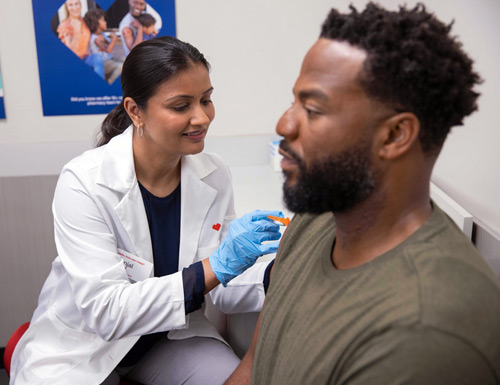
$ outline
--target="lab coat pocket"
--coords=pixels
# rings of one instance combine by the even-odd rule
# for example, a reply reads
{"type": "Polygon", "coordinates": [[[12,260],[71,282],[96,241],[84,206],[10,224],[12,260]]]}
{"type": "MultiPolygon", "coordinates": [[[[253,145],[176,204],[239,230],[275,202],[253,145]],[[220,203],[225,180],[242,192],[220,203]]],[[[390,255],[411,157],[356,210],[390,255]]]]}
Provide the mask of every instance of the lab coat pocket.
{"type": "Polygon", "coordinates": [[[31,369],[39,378],[56,378],[66,373],[84,361],[88,361],[95,353],[104,342],[104,341],[94,334],[76,330],[71,328],[62,322],[56,315],[56,304],[47,311],[45,319],[40,319],[37,325],[38,332],[37,339],[37,344],[43,352],[38,361],[31,369]]]}
{"type": "Polygon", "coordinates": [[[209,257],[212,253],[216,251],[220,244],[220,242],[217,242],[217,245],[206,247],[202,247],[197,249],[196,257],[195,258],[195,262],[200,261],[209,257]]]}

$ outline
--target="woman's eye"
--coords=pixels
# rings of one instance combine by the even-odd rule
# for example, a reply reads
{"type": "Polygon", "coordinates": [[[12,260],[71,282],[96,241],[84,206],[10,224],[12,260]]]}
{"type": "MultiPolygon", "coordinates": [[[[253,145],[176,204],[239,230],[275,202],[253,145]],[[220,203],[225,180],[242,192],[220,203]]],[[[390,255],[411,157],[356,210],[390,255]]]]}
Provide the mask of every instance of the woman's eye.
{"type": "Polygon", "coordinates": [[[205,107],[206,106],[212,103],[212,100],[210,99],[205,99],[207,100],[203,100],[202,103],[205,107]]]}
{"type": "Polygon", "coordinates": [[[178,112],[182,112],[186,111],[189,107],[189,104],[185,104],[185,105],[173,107],[174,110],[178,112]]]}

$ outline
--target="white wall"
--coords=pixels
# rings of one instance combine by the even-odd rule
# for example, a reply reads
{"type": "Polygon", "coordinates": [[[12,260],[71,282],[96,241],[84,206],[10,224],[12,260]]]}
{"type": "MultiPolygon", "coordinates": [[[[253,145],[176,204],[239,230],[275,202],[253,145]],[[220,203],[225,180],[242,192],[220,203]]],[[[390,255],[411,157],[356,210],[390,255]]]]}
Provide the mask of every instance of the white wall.
{"type": "MultiPolygon", "coordinates": [[[[212,78],[217,115],[211,131],[212,137],[259,135],[272,135],[279,116],[292,100],[291,90],[305,52],[317,37],[321,23],[332,5],[345,11],[351,1],[301,0],[178,0],[177,7],[178,37],[193,44],[206,54],[213,67],[212,78]]],[[[496,0],[441,0],[432,2],[427,0],[428,7],[446,21],[456,20],[454,30],[463,42],[466,49],[477,62],[477,68],[486,81],[481,88],[480,111],[468,119],[465,126],[454,129],[447,142],[434,174],[434,182],[474,215],[476,221],[500,237],[500,152],[497,148],[500,142],[497,119],[500,52],[497,39],[500,35],[500,2],[496,0]]],[[[48,162],[59,153],[52,150],[54,143],[69,142],[81,142],[76,148],[91,146],[93,134],[103,115],[80,116],[43,117],[41,104],[31,0],[0,0],[0,63],[3,79],[7,120],[0,122],[0,176],[16,168],[10,156],[14,150],[17,155],[16,162],[28,156],[36,143],[47,144],[38,148],[41,153],[37,162],[48,162]]],[[[382,4],[394,9],[399,2],[393,0],[379,0],[382,4]]],[[[366,1],[353,1],[360,8],[366,1]]],[[[415,0],[405,0],[408,5],[416,4],[415,0]]]]}

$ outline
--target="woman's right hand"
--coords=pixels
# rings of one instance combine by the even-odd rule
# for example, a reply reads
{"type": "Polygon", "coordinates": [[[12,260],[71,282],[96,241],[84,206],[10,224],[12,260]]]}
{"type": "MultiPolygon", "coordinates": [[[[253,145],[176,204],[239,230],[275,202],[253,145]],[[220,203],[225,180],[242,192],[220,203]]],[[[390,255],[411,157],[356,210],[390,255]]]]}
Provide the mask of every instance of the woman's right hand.
{"type": "Polygon", "coordinates": [[[237,219],[231,222],[228,232],[225,238],[218,249],[208,258],[212,269],[218,280],[225,286],[231,280],[242,273],[256,262],[257,258],[265,254],[276,253],[280,242],[274,242],[263,244],[261,242],[270,241],[275,241],[281,238],[280,226],[275,224],[266,217],[270,216],[284,216],[280,211],[264,211],[256,210],[237,219]]]}

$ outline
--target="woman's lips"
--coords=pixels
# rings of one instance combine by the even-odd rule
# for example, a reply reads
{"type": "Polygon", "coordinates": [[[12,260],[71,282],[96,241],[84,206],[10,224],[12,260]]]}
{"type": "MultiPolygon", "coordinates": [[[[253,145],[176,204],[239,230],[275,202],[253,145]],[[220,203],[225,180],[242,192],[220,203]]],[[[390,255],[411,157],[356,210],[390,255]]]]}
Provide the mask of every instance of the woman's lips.
{"type": "Polygon", "coordinates": [[[188,138],[193,140],[202,139],[204,138],[206,130],[204,129],[200,129],[202,130],[193,131],[181,134],[184,136],[188,138]]]}

